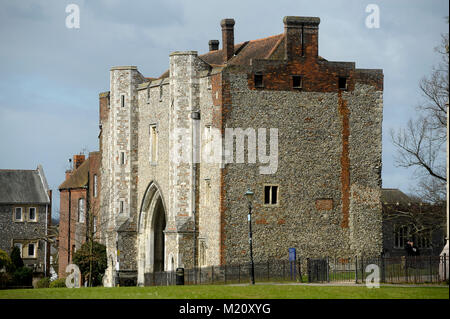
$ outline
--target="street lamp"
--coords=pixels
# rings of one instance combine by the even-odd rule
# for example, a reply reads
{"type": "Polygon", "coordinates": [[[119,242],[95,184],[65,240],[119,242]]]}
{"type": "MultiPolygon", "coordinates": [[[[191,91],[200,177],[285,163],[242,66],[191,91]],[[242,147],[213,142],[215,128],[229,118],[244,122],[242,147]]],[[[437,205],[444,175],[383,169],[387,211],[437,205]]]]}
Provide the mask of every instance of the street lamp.
{"type": "Polygon", "coordinates": [[[251,263],[251,285],[255,284],[254,273],[254,263],[253,259],[252,242],[252,225],[251,221],[252,207],[252,203],[254,194],[250,188],[248,188],[246,193],[245,194],[245,195],[247,199],[249,212],[248,213],[249,234],[250,257],[251,263]]]}

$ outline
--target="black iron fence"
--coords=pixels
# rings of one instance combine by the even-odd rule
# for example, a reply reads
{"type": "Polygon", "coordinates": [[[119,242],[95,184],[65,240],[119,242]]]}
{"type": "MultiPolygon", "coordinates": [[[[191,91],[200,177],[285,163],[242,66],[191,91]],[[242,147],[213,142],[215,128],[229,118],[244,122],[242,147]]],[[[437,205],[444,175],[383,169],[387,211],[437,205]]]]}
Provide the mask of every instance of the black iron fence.
{"type": "MultiPolygon", "coordinates": [[[[255,282],[296,282],[311,283],[315,282],[324,283],[364,283],[368,280],[375,280],[381,283],[441,283],[447,281],[449,276],[448,272],[449,256],[393,257],[356,257],[336,258],[327,257],[313,259],[301,258],[293,262],[282,260],[271,260],[264,262],[258,262],[254,263],[255,277],[255,282]]],[[[202,267],[184,270],[184,285],[215,284],[237,284],[250,282],[251,267],[249,262],[248,264],[242,264],[202,267]]],[[[177,275],[175,271],[145,273],[145,286],[160,285],[176,285],[177,275]]]]}

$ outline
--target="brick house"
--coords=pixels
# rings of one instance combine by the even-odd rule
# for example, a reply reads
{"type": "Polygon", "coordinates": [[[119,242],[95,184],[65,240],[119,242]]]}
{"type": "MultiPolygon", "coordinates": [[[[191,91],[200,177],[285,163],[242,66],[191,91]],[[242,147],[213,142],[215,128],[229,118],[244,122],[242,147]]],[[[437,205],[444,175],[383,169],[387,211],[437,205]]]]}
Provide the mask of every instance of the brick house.
{"type": "Polygon", "coordinates": [[[58,258],[58,276],[62,278],[66,277],[65,269],[72,261],[73,253],[86,241],[90,227],[89,229],[90,214],[92,214],[92,230],[94,234],[94,240],[102,243],[99,218],[99,189],[100,177],[99,172],[100,156],[99,152],[90,152],[87,160],[84,155],[73,155],[73,169],[66,171],[66,180],[59,186],[60,196],[60,210],[59,233],[58,258]]]}
{"type": "Polygon", "coordinates": [[[185,267],[231,264],[248,260],[248,239],[247,206],[244,195],[248,187],[254,191],[253,216],[254,260],[280,259],[287,258],[288,248],[297,248],[298,256],[317,257],[379,254],[382,249],[381,201],[381,146],[383,102],[383,71],[379,69],[357,69],[354,62],[329,61],[319,55],[319,17],[284,17],[284,33],[261,39],[234,44],[234,19],[221,20],[222,46],[219,50],[219,40],[209,40],[209,52],[200,55],[195,51],[179,51],[169,54],[169,70],[160,76],[151,78],[143,76],[135,66],[117,66],[110,69],[110,91],[100,93],[101,214],[106,226],[106,241],[108,260],[105,285],[113,285],[116,274],[134,277],[139,285],[145,285],[145,273],[185,267]]]}
{"type": "Polygon", "coordinates": [[[383,188],[381,197],[383,212],[383,251],[386,257],[406,256],[406,252],[404,248],[406,244],[407,240],[412,240],[419,249],[420,255],[427,256],[439,256],[446,242],[445,238],[446,232],[445,228],[446,224],[445,205],[432,205],[421,202],[408,196],[398,189],[393,189],[383,188]]]}
{"type": "Polygon", "coordinates": [[[47,239],[48,229],[51,224],[52,191],[49,189],[42,166],[39,164],[36,170],[0,170],[0,249],[10,253],[12,248],[15,246],[19,247],[24,264],[29,267],[33,268],[35,272],[46,275],[50,273],[50,243],[47,239]]]}

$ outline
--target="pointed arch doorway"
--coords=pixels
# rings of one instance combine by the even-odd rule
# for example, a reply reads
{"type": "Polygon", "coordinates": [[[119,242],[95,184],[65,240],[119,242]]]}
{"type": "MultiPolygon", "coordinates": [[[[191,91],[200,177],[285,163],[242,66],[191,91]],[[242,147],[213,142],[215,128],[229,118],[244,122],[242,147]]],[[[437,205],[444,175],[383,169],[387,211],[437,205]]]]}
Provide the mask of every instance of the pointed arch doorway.
{"type": "Polygon", "coordinates": [[[148,273],[167,270],[167,262],[165,259],[165,231],[167,219],[167,211],[161,191],[158,185],[154,181],[148,186],[143,198],[138,223],[138,285],[144,285],[145,281],[145,273],[148,273]]]}

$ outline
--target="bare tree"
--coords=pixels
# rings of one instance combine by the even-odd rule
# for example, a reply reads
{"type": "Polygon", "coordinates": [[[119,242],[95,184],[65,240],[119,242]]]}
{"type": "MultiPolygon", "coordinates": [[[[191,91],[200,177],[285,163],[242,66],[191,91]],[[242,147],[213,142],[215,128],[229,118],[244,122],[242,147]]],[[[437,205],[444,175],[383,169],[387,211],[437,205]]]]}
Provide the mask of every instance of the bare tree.
{"type": "Polygon", "coordinates": [[[396,158],[396,166],[410,168],[416,168],[416,172],[419,182],[416,191],[425,201],[438,202],[444,200],[446,192],[445,188],[447,179],[446,172],[446,155],[448,103],[449,93],[449,38],[448,33],[441,36],[441,44],[434,49],[441,57],[440,62],[434,67],[430,76],[422,78],[418,85],[425,100],[417,108],[419,116],[416,120],[409,119],[407,127],[396,132],[391,130],[391,138],[398,151],[396,158]]]}

